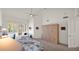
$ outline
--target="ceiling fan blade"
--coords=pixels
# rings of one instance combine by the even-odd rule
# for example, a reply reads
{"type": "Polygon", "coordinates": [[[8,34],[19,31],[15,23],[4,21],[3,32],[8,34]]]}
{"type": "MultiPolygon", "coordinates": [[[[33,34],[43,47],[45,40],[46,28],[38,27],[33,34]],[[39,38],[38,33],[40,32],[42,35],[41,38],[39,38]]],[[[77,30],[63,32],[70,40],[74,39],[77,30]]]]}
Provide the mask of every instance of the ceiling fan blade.
{"type": "Polygon", "coordinates": [[[26,15],[31,15],[27,13],[26,13],[26,15]]]}

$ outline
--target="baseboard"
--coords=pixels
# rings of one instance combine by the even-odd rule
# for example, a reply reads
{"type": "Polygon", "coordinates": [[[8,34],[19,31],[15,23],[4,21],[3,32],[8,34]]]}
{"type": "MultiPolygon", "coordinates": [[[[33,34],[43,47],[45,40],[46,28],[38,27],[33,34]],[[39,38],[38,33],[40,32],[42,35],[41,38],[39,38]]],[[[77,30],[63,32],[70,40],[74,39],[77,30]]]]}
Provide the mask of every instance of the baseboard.
{"type": "Polygon", "coordinates": [[[69,46],[67,44],[59,43],[58,44],[66,46],[69,46]]]}

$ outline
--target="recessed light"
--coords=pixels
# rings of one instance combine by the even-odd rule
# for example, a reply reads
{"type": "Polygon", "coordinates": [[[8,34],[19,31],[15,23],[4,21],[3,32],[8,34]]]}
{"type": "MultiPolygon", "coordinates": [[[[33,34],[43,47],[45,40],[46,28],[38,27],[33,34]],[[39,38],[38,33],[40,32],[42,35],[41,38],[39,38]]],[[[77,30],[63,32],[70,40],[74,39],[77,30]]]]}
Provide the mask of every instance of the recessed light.
{"type": "Polygon", "coordinates": [[[29,16],[34,16],[32,14],[29,16]]]}

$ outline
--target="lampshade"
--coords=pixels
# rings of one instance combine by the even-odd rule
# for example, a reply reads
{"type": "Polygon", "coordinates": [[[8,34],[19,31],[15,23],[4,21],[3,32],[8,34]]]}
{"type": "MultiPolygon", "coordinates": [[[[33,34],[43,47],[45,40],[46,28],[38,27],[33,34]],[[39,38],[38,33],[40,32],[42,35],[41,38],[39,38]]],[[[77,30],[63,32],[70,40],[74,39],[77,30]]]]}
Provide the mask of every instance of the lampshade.
{"type": "Polygon", "coordinates": [[[7,29],[6,28],[2,28],[2,31],[7,31],[7,29]]]}

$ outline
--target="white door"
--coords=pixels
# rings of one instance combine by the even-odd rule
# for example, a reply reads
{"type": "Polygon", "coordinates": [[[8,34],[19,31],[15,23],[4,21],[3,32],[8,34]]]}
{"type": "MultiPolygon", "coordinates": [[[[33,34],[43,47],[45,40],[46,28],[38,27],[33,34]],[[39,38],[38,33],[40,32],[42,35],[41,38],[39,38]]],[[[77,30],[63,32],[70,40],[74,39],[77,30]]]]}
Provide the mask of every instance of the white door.
{"type": "Polygon", "coordinates": [[[75,30],[75,35],[76,33],[75,38],[76,42],[75,40],[76,44],[76,47],[79,47],[79,18],[78,16],[75,23],[76,23],[75,27],[76,25],[75,30]]]}
{"type": "Polygon", "coordinates": [[[76,42],[76,38],[75,40],[76,33],[75,35],[76,31],[76,21],[74,20],[69,20],[68,23],[68,47],[74,48],[72,47],[77,47],[76,42]]]}

